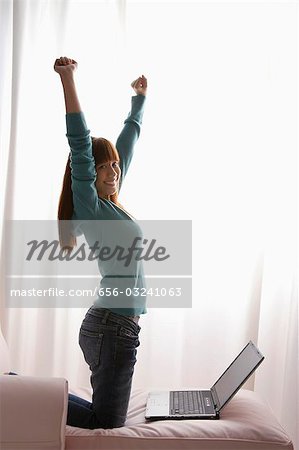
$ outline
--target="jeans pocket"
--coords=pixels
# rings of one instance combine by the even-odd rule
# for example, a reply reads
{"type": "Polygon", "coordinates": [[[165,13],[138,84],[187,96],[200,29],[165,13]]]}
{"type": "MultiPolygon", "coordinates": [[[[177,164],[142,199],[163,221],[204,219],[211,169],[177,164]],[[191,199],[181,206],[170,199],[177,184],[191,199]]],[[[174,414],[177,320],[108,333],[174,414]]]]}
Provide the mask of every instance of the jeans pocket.
{"type": "Polygon", "coordinates": [[[119,330],[117,338],[119,340],[131,345],[134,348],[138,347],[140,344],[138,336],[138,333],[133,332],[132,330],[121,326],[119,330]]]}
{"type": "Polygon", "coordinates": [[[101,349],[103,340],[103,333],[92,332],[85,329],[81,327],[79,337],[79,344],[81,348],[86,362],[89,366],[92,371],[100,362],[101,349]]]}

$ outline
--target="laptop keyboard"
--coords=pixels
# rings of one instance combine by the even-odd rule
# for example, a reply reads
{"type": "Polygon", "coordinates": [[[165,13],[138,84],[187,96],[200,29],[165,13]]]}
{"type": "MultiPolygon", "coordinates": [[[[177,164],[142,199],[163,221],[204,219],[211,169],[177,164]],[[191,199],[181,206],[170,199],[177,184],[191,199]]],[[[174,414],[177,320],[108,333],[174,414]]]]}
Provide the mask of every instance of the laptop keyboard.
{"type": "Polygon", "coordinates": [[[213,413],[215,408],[211,404],[211,395],[210,391],[170,391],[170,414],[173,415],[203,414],[208,413],[213,413]]]}

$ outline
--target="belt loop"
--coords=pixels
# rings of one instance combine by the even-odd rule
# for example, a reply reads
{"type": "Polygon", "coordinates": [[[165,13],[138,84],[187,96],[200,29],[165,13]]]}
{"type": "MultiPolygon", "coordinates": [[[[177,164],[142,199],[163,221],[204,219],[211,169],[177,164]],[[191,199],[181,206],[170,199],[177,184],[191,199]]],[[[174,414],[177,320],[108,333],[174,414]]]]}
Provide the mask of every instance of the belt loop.
{"type": "Polygon", "coordinates": [[[102,320],[102,324],[106,324],[107,320],[109,316],[110,312],[109,310],[106,310],[104,316],[102,320]]]}

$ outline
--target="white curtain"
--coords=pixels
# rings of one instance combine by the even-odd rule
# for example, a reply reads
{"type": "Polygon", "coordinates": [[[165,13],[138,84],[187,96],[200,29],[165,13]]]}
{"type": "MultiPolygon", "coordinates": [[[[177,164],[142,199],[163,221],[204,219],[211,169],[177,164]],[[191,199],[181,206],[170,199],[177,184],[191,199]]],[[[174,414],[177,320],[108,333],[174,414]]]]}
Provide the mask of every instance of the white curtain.
{"type": "MultiPolygon", "coordinates": [[[[82,106],[93,134],[115,140],[130,107],[131,80],[144,73],[149,79],[149,90],[142,134],[120,200],[139,219],[191,219],[193,226],[193,309],[151,309],[141,320],[141,341],[133,386],[142,388],[210,387],[249,339],[256,342],[266,359],[246,386],[262,395],[297,445],[299,363],[298,358],[297,237],[297,168],[296,139],[298,59],[297,34],[297,5],[293,2],[200,2],[64,1],[0,0],[0,49],[1,53],[0,92],[1,197],[2,228],[4,219],[55,220],[68,148],[65,133],[64,103],[59,78],[52,68],[55,57],[70,56],[78,61],[77,83],[82,106]]],[[[2,282],[1,308],[1,327],[10,348],[13,370],[23,374],[65,376],[72,387],[89,385],[89,375],[77,342],[78,330],[86,310],[77,308],[7,308],[7,292],[2,282]]],[[[5,262],[2,257],[2,281],[5,262]]]]}

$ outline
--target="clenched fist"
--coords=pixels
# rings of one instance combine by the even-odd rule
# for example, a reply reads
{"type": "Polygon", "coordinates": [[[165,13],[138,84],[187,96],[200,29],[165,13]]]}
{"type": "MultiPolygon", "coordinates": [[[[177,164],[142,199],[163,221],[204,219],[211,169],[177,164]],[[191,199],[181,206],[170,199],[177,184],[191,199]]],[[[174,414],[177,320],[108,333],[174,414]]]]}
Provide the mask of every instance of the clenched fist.
{"type": "Polygon", "coordinates": [[[147,80],[143,74],[142,76],[133,81],[131,84],[132,87],[136,93],[136,94],[140,94],[145,96],[147,91],[147,80]]]}
{"type": "Polygon", "coordinates": [[[68,73],[73,72],[77,69],[78,64],[75,60],[65,57],[59,57],[61,58],[55,60],[54,66],[54,70],[61,75],[68,73]]]}

